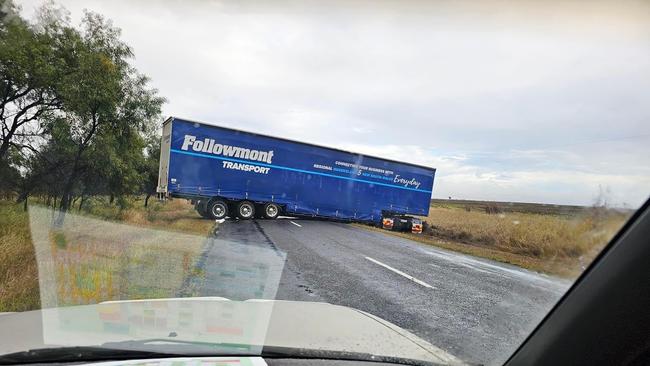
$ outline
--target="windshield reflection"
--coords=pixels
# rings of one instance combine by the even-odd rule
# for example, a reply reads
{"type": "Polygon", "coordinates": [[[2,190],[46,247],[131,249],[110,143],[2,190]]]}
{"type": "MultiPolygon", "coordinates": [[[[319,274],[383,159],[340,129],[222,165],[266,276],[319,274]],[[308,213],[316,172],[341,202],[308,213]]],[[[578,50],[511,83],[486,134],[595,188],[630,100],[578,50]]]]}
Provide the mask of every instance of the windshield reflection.
{"type": "Polygon", "coordinates": [[[275,298],[286,255],[276,248],[267,248],[260,245],[247,245],[219,239],[120,224],[68,213],[62,219],[56,211],[33,205],[29,210],[31,232],[38,262],[40,294],[43,308],[51,308],[43,313],[43,343],[64,346],[94,345],[109,341],[168,337],[170,333],[179,335],[179,339],[190,341],[235,344],[239,352],[258,354],[263,342],[272,306],[230,300],[271,300],[275,298]],[[156,299],[190,298],[194,301],[156,301],[156,299]],[[102,303],[95,307],[68,307],[73,305],[92,304],[102,303]],[[119,301],[145,299],[141,301],[119,301]],[[215,300],[219,311],[215,311],[215,300]]]}

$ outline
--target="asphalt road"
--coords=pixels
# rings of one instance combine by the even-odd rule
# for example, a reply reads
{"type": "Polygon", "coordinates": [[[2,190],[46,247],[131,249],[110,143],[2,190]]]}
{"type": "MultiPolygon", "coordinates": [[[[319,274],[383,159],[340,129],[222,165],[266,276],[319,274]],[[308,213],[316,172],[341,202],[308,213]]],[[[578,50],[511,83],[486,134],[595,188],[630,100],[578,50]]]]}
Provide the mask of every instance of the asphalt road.
{"type": "MultiPolygon", "coordinates": [[[[277,299],[326,302],[356,308],[378,316],[406,329],[456,356],[473,363],[501,364],[550,309],[568,287],[568,282],[523,270],[516,267],[446,251],[402,238],[341,223],[282,218],[277,220],[229,221],[222,223],[216,236],[217,240],[239,243],[247,246],[270,249],[282,257],[281,275],[273,294],[277,299]]],[[[211,251],[223,250],[208,246],[201,266],[206,278],[214,278],[220,267],[210,261],[211,251]]],[[[194,285],[195,295],[206,296],[229,296],[223,289],[210,286],[209,282],[194,285]]]]}

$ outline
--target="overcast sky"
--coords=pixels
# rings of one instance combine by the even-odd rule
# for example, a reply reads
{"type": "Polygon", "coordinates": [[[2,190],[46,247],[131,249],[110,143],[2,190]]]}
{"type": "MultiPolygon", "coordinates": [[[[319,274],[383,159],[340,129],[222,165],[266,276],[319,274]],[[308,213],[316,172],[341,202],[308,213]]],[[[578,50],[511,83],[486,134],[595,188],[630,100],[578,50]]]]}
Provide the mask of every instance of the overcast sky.
{"type": "MultiPolygon", "coordinates": [[[[163,110],[166,114],[352,150],[437,167],[433,197],[590,205],[602,187],[611,191],[610,199],[618,205],[639,206],[650,193],[650,2],[478,1],[343,1],[339,2],[281,1],[199,1],[61,0],[77,25],[84,8],[106,15],[123,31],[123,38],[135,51],[134,65],[148,76],[168,101],[163,110]]],[[[29,18],[42,0],[17,1],[29,18]]]]}

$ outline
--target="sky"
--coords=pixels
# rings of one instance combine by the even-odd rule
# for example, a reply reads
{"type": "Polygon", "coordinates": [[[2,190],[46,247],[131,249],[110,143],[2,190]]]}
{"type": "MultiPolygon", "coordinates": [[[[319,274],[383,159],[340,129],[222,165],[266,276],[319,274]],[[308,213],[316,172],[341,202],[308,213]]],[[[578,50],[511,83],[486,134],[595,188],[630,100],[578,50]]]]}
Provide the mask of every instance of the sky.
{"type": "MultiPolygon", "coordinates": [[[[134,50],[133,66],[152,79],[152,83],[168,101],[162,109],[165,114],[294,139],[430,166],[437,169],[433,198],[469,199],[591,205],[602,190],[614,206],[639,207],[650,194],[650,2],[644,1],[443,1],[244,1],[64,0],[56,2],[69,10],[74,25],[78,23],[84,8],[107,16],[122,30],[122,37],[134,50]]],[[[31,18],[42,0],[16,1],[25,17],[31,18]]]]}

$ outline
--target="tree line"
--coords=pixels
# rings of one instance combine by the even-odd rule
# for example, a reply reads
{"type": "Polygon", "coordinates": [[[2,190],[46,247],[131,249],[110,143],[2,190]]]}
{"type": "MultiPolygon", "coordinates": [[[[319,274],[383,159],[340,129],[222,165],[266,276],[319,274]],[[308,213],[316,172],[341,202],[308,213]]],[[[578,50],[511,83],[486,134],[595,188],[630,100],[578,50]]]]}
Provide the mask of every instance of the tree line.
{"type": "Polygon", "coordinates": [[[31,21],[22,18],[16,5],[10,0],[0,0],[0,196],[26,203],[29,197],[37,196],[62,211],[69,211],[75,204],[80,210],[88,197],[102,196],[125,206],[127,195],[146,194],[145,205],[155,192],[158,171],[159,147],[158,125],[161,120],[161,107],[165,101],[150,84],[150,80],[132,66],[133,50],[121,38],[120,30],[101,14],[85,11],[80,24],[72,26],[67,10],[49,2],[39,8],[31,21]]]}

